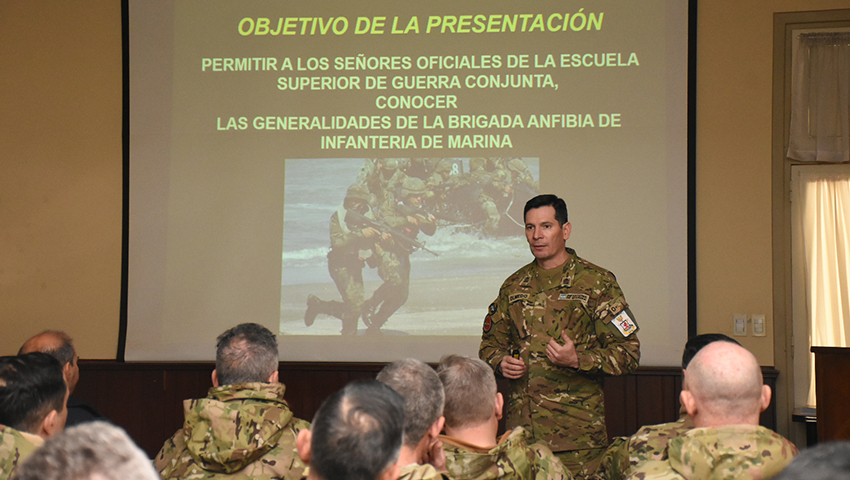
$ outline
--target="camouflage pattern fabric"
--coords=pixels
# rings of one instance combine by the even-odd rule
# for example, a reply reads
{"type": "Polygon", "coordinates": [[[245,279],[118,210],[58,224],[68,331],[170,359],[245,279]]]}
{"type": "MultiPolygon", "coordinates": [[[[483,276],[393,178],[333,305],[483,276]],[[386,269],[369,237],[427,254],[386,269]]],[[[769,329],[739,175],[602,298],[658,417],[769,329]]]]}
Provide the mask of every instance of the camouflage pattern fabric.
{"type": "MultiPolygon", "coordinates": [[[[369,327],[374,331],[383,326],[388,320],[407,300],[409,294],[410,274],[411,269],[410,260],[410,255],[414,247],[401,241],[395,240],[391,236],[389,241],[380,241],[375,249],[379,255],[378,273],[383,282],[373,293],[372,297],[364,303],[364,318],[368,317],[369,327]]],[[[392,215],[385,216],[381,219],[391,228],[406,235],[410,238],[415,240],[420,231],[426,235],[431,236],[436,232],[436,224],[425,209],[397,204],[392,211],[392,215]],[[414,216],[418,223],[414,224],[409,221],[408,216],[414,216]]]]}
{"type": "Polygon", "coordinates": [[[305,468],[295,452],[295,439],[300,430],[309,428],[310,423],[294,418],[283,398],[286,386],[278,383],[241,383],[212,388],[206,398],[184,401],[184,427],[166,442],[153,462],[162,479],[300,479],[305,468]]]}
{"type": "Polygon", "coordinates": [[[599,466],[603,458],[605,452],[605,448],[595,448],[593,449],[585,449],[554,452],[554,455],[559,459],[566,469],[570,471],[576,480],[590,480],[605,479],[598,475],[599,466]]]}
{"type": "Polygon", "coordinates": [[[648,461],[667,460],[667,454],[668,440],[683,435],[693,428],[693,420],[685,413],[677,421],[654,425],[642,426],[632,437],[618,437],[614,439],[606,452],[600,467],[600,477],[612,480],[625,479],[632,471],[648,461]]]}
{"type": "Polygon", "coordinates": [[[19,431],[7,426],[0,425],[0,480],[5,480],[11,477],[17,465],[44,443],[43,439],[36,435],[19,431]]]}
{"type": "Polygon", "coordinates": [[[342,301],[330,301],[315,299],[315,313],[332,315],[342,320],[342,335],[356,334],[360,315],[365,296],[365,290],[362,273],[365,263],[361,256],[361,251],[371,251],[379,237],[366,238],[362,233],[362,228],[349,229],[347,225],[340,222],[340,215],[345,215],[346,210],[342,206],[330,218],[330,228],[331,250],[328,254],[328,270],[341,296],[342,301]]]}
{"type": "Polygon", "coordinates": [[[466,175],[465,182],[469,184],[477,185],[480,189],[477,200],[484,218],[484,224],[482,228],[485,233],[494,233],[498,226],[501,216],[496,200],[501,198],[507,194],[507,184],[504,183],[505,173],[500,171],[496,172],[487,172],[482,165],[481,167],[472,169],[466,175]]]}
{"type": "Polygon", "coordinates": [[[401,468],[399,480],[453,480],[449,476],[436,470],[431,464],[416,464],[414,463],[401,468]]]}
{"type": "Polygon", "coordinates": [[[788,465],[799,451],[790,441],[762,426],[736,425],[713,428],[695,428],[685,434],[669,440],[667,461],[652,460],[639,465],[628,479],[703,479],[710,480],[743,479],[759,480],[772,478],[788,465]]]}
{"type": "Polygon", "coordinates": [[[513,431],[507,432],[500,438],[497,446],[491,449],[484,449],[452,437],[441,436],[443,447],[446,457],[448,474],[456,480],[494,480],[498,479],[515,480],[572,480],[571,474],[544,444],[529,444],[530,436],[524,428],[516,427],[513,431]]]}
{"type": "Polygon", "coordinates": [[[575,251],[568,248],[569,258],[562,268],[562,273],[553,284],[545,284],[534,261],[506,279],[485,318],[479,356],[498,373],[501,359],[516,348],[529,369],[524,376],[510,382],[506,424],[510,428],[526,425],[535,441],[545,441],[553,452],[586,449],[605,449],[607,443],[601,375],[626,375],[638,366],[640,354],[637,328],[622,292],[613,274],[578,257],[575,251]],[[556,366],[546,356],[546,345],[552,337],[561,343],[562,329],[575,342],[579,363],[578,369],[556,366]]]}

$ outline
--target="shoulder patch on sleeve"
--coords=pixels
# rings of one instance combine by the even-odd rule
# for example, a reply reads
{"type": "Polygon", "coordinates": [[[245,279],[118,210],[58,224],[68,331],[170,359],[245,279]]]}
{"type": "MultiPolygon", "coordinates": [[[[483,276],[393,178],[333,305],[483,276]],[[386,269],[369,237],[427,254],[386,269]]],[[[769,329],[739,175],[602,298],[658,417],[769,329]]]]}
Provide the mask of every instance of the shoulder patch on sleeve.
{"type": "Polygon", "coordinates": [[[494,302],[490,304],[488,308],[489,313],[492,314],[496,313],[497,309],[496,303],[494,302]]]}
{"type": "Polygon", "coordinates": [[[625,310],[624,310],[612,320],[612,324],[617,328],[624,337],[627,337],[636,331],[637,327],[634,321],[633,321],[625,310]]]}
{"type": "Polygon", "coordinates": [[[489,333],[492,327],[492,320],[491,315],[487,315],[484,320],[483,329],[484,333],[489,333]]]}

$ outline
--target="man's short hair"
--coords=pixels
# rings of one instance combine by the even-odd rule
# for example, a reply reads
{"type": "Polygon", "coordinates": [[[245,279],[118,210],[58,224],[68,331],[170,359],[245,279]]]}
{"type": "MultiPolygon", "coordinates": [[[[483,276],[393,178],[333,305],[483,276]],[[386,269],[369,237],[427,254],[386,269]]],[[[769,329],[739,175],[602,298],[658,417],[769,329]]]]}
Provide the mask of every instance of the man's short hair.
{"type": "Polygon", "coordinates": [[[50,439],[18,466],[15,479],[20,480],[159,480],[158,476],[147,456],[137,447],[122,429],[105,422],[89,422],[69,429],[59,435],[50,439]]]}
{"type": "Polygon", "coordinates": [[[720,333],[708,333],[694,336],[687,341],[683,352],[682,361],[682,369],[686,369],[696,353],[708,344],[718,341],[722,341],[735,344],[740,346],[740,343],[732,338],[720,333]]]}
{"type": "Polygon", "coordinates": [[[712,415],[733,421],[761,411],[761,402],[763,390],[763,378],[758,362],[751,352],[740,346],[725,342],[713,342],[697,352],[686,371],[686,387],[699,402],[702,408],[712,415]]]}
{"type": "Polygon", "coordinates": [[[441,359],[437,372],[445,390],[445,405],[443,414],[446,420],[446,425],[455,428],[460,428],[479,425],[491,419],[495,410],[495,398],[497,391],[497,385],[493,371],[486,363],[479,359],[456,355],[447,355],[441,359]]]}
{"type": "Polygon", "coordinates": [[[311,452],[310,467],[321,479],[374,480],[397,461],[402,442],[404,423],[404,399],[386,384],[373,380],[365,380],[351,383],[325,400],[315,415],[311,426],[311,452]]]}
{"type": "Polygon", "coordinates": [[[820,443],[804,450],[781,472],[773,479],[777,480],[850,480],[850,441],[838,441],[834,442],[820,443]]]}
{"type": "Polygon", "coordinates": [[[64,379],[62,368],[58,361],[50,355],[38,351],[18,356],[8,356],[0,357],[0,423],[20,431],[36,433],[44,418],[52,411],[62,412],[65,407],[65,397],[67,389],[64,379]]]}
{"type": "MultiPolygon", "coordinates": [[[[55,348],[37,350],[50,355],[57,359],[63,367],[70,362],[73,367],[76,354],[72,338],[65,332],[54,330],[46,330],[32,337],[33,338],[45,335],[50,335],[56,337],[60,342],[59,346],[55,348]]],[[[27,345],[28,341],[18,350],[18,355],[24,354],[24,349],[27,345]]]]}
{"type": "Polygon", "coordinates": [[[387,384],[405,399],[405,411],[404,442],[406,446],[412,447],[418,444],[426,434],[431,425],[442,416],[445,398],[442,384],[436,373],[431,367],[416,359],[408,358],[391,363],[383,368],[377,376],[377,380],[387,384]]]}
{"type": "Polygon", "coordinates": [[[217,339],[216,370],[220,385],[226,385],[249,382],[267,382],[272,373],[277,371],[279,359],[277,339],[273,333],[264,326],[254,323],[243,323],[224,332],[217,339]]]}
{"type": "Polygon", "coordinates": [[[553,207],[555,211],[555,217],[561,226],[568,222],[568,212],[566,204],[564,200],[552,194],[541,194],[527,201],[524,208],[524,220],[529,210],[549,206],[553,207]]]}

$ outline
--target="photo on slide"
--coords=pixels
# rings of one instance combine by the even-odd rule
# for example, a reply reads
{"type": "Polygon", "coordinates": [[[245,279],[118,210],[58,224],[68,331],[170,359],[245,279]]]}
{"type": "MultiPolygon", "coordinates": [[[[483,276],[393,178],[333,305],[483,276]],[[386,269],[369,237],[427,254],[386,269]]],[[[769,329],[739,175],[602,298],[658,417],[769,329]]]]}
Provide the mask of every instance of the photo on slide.
{"type": "Polygon", "coordinates": [[[539,193],[539,162],[538,158],[477,157],[469,158],[379,158],[287,159],[285,165],[281,291],[280,333],[286,335],[478,335],[486,307],[494,299],[504,278],[531,259],[523,232],[523,208],[527,200],[539,193]]]}

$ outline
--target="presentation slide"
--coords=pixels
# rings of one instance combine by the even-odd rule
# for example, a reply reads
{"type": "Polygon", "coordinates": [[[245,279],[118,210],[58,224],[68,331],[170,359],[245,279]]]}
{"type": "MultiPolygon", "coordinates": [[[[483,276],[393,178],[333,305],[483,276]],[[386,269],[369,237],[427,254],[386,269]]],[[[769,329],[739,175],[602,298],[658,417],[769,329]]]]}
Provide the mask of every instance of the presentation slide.
{"type": "Polygon", "coordinates": [[[130,137],[128,326],[126,360],[212,360],[216,336],[236,323],[258,322],[278,333],[282,361],[389,361],[410,355],[431,362],[450,352],[476,356],[485,314],[506,276],[533,260],[524,235],[523,205],[538,193],[554,193],[567,201],[573,233],[567,244],[582,257],[615,273],[641,331],[642,365],[677,365],[687,333],[687,1],[413,2],[129,0],[130,137]]]}

